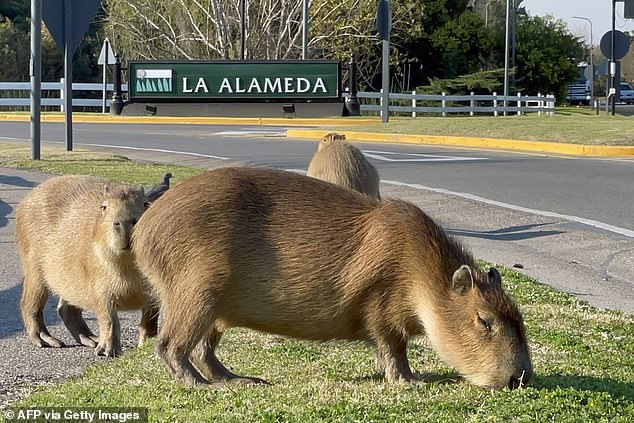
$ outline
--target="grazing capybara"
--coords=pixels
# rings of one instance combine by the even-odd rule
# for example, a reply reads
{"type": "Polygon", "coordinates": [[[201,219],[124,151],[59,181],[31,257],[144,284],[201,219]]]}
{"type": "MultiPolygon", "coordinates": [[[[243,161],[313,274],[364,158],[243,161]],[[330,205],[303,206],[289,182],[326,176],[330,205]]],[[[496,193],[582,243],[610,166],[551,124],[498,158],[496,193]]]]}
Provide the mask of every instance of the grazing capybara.
{"type": "Polygon", "coordinates": [[[156,342],[157,353],[177,380],[186,385],[233,381],[257,382],[261,379],[237,376],[224,367],[214,353],[224,330],[231,327],[245,327],[270,333],[316,341],[337,340],[363,340],[375,348],[378,369],[388,381],[414,380],[405,350],[410,337],[426,334],[437,353],[471,382],[490,388],[514,387],[527,382],[533,373],[521,313],[502,288],[500,275],[494,267],[487,272],[478,269],[471,255],[417,207],[401,200],[378,200],[316,179],[279,170],[244,167],[213,170],[183,182],[154,203],[140,219],[133,235],[133,249],[139,266],[160,298],[165,320],[156,342]]]}
{"type": "Polygon", "coordinates": [[[319,179],[357,191],[380,200],[379,185],[379,176],[377,170],[365,157],[359,149],[345,141],[345,135],[330,133],[322,138],[307,170],[307,176],[319,179]]]}
{"type": "Polygon", "coordinates": [[[31,191],[19,204],[16,211],[16,243],[24,274],[24,282],[20,308],[30,341],[38,347],[63,347],[64,343],[50,335],[44,323],[43,309],[50,293],[59,296],[58,312],[64,323],[77,342],[94,348],[97,355],[115,356],[121,354],[120,327],[117,311],[143,308],[139,338],[140,343],[157,332],[158,308],[149,301],[146,281],[136,267],[130,246],[130,238],[135,224],[147,207],[143,187],[120,186],[99,178],[83,176],[60,176],[48,180],[31,191]],[[99,328],[99,339],[91,332],[82,316],[82,310],[91,310],[96,314],[99,328]]]}

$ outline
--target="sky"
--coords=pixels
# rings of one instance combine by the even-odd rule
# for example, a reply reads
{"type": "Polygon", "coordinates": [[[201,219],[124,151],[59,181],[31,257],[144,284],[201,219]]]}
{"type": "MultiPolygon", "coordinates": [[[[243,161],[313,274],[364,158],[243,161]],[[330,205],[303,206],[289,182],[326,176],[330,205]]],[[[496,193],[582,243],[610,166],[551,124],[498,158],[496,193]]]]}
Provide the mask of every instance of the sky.
{"type": "MultiPolygon", "coordinates": [[[[573,34],[583,37],[589,44],[590,40],[590,25],[587,21],[572,18],[572,16],[586,17],[592,21],[593,33],[593,44],[598,45],[602,36],[607,32],[611,30],[612,8],[612,0],[524,0],[521,4],[533,16],[553,15],[556,19],[561,19],[567,23],[568,27],[573,34]]],[[[623,19],[623,3],[617,1],[616,6],[616,29],[623,31],[634,31],[634,19],[623,19]]]]}

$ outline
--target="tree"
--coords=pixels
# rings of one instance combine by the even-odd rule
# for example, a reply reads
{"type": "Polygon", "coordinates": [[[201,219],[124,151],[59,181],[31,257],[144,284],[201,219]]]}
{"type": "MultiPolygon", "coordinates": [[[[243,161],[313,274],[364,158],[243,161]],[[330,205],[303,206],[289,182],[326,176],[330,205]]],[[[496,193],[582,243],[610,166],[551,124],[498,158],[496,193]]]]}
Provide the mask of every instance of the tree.
{"type": "Polygon", "coordinates": [[[583,43],[569,31],[563,21],[555,19],[551,16],[539,17],[541,16],[518,16],[516,45],[517,49],[516,58],[518,82],[518,89],[533,92],[552,93],[560,100],[564,100],[568,84],[576,79],[578,72],[577,65],[584,57],[583,43]]]}

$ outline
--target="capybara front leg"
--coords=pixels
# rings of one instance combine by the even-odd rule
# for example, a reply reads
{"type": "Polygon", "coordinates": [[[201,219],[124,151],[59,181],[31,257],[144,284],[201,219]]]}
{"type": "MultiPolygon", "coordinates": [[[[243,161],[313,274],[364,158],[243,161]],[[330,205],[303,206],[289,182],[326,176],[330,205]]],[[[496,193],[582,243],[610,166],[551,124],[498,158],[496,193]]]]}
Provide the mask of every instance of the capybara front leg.
{"type": "Polygon", "coordinates": [[[115,357],[121,355],[120,330],[120,325],[117,311],[113,304],[110,305],[96,311],[99,327],[99,342],[95,349],[95,355],[103,355],[107,357],[115,357]]]}
{"type": "Polygon", "coordinates": [[[408,341],[396,338],[390,339],[383,339],[376,344],[376,355],[377,369],[385,375],[386,380],[390,382],[405,381],[410,381],[414,380],[414,376],[409,366],[406,352],[407,342],[408,341]]]}
{"type": "Polygon", "coordinates": [[[59,315],[67,328],[75,340],[82,345],[93,348],[97,347],[98,339],[88,327],[82,315],[82,309],[69,304],[68,302],[60,298],[57,308],[59,315]]]}
{"type": "Polygon", "coordinates": [[[142,313],[141,320],[139,326],[139,340],[138,345],[141,346],[148,339],[152,337],[156,337],[158,330],[159,307],[152,304],[148,304],[142,308],[142,313]]]}
{"type": "Polygon", "coordinates": [[[53,347],[57,348],[65,346],[62,341],[50,335],[44,323],[43,312],[44,307],[48,298],[49,292],[40,275],[26,267],[22,295],[20,303],[21,312],[28,336],[31,343],[38,347],[53,347]]]}
{"type": "Polygon", "coordinates": [[[227,383],[262,384],[267,384],[265,380],[253,377],[246,377],[237,375],[227,369],[219,360],[214,353],[222,335],[222,332],[213,329],[210,335],[199,343],[190,355],[191,362],[193,363],[203,376],[210,380],[215,385],[223,385],[227,383]]]}

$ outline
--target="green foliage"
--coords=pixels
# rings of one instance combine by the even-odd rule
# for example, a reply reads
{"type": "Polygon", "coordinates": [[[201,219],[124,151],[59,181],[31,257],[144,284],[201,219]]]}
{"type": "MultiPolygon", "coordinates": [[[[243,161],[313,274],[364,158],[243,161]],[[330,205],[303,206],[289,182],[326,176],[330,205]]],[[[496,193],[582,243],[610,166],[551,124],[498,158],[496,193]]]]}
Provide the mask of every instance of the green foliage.
{"type": "Polygon", "coordinates": [[[516,52],[516,62],[518,70],[518,77],[522,79],[518,87],[534,93],[539,92],[543,93],[554,94],[558,100],[564,100],[567,84],[575,80],[578,72],[576,65],[584,56],[583,46],[579,39],[570,33],[562,21],[556,20],[549,16],[544,17],[534,16],[520,16],[517,23],[516,52]]]}
{"type": "Polygon", "coordinates": [[[429,86],[421,86],[416,89],[422,93],[429,94],[436,94],[441,92],[445,92],[449,94],[466,94],[473,92],[476,94],[490,94],[500,90],[503,85],[504,69],[495,69],[493,70],[483,71],[459,76],[452,79],[447,79],[431,78],[429,86]]]}
{"type": "Polygon", "coordinates": [[[24,81],[28,80],[29,70],[29,51],[27,47],[29,42],[27,34],[17,29],[11,20],[0,17],[0,62],[3,66],[0,66],[0,81],[24,81]]]}

